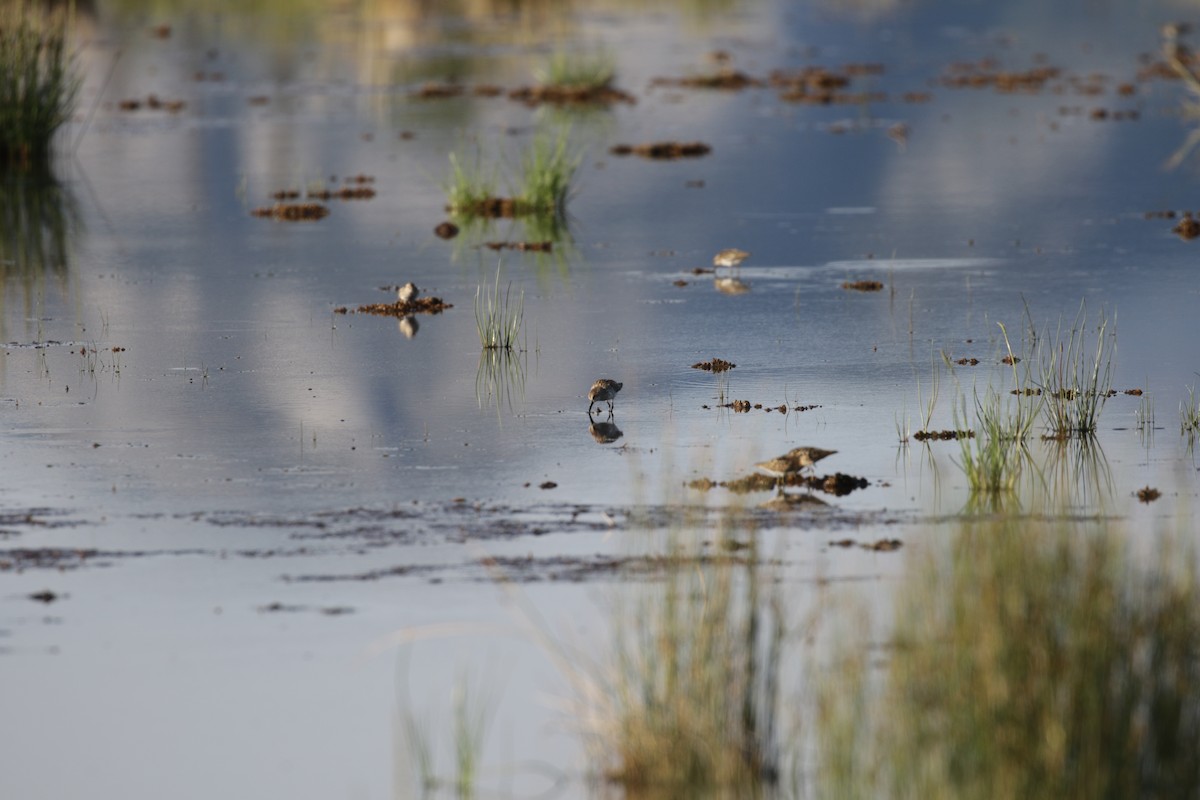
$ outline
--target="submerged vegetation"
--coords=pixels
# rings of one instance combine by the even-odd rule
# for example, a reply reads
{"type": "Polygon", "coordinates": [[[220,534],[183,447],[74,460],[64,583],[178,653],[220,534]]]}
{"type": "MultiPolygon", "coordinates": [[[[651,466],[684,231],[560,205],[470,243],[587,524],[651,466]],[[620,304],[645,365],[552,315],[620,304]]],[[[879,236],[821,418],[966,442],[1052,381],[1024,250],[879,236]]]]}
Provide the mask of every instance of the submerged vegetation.
{"type": "Polygon", "coordinates": [[[964,524],[948,548],[921,549],[901,582],[891,632],[885,639],[889,658],[878,681],[869,669],[872,647],[865,642],[841,646],[819,686],[817,746],[822,797],[991,798],[1196,797],[1200,791],[1200,587],[1193,553],[1166,546],[1151,566],[1136,565],[1112,531],[1089,532],[1013,518],[964,524]]]}
{"type": "Polygon", "coordinates": [[[24,2],[7,2],[0,9],[0,166],[27,166],[48,160],[52,137],[74,110],[81,79],[67,50],[67,14],[61,11],[49,12],[24,2]]]}

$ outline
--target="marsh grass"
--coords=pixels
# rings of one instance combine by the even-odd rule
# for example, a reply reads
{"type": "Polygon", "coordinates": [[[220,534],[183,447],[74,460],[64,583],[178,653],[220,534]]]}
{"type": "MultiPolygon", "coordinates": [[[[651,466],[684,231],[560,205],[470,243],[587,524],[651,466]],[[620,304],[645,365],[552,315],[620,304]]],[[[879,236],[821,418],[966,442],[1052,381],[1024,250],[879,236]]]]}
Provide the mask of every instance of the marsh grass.
{"type": "Polygon", "coordinates": [[[614,56],[604,51],[584,52],[561,50],[556,52],[534,71],[535,80],[542,86],[565,90],[591,92],[602,90],[610,86],[615,79],[616,69],[614,56]]]}
{"type": "MultiPolygon", "coordinates": [[[[1031,460],[1025,443],[1031,433],[1042,398],[1027,391],[1030,386],[1029,359],[1014,355],[1005,325],[999,324],[1011,369],[1013,389],[1005,394],[989,385],[981,398],[977,389],[973,391],[973,408],[968,407],[967,397],[960,387],[958,401],[954,408],[954,423],[957,430],[974,429],[977,436],[959,438],[961,467],[966,475],[971,494],[1004,494],[1014,492],[1023,470],[1031,460]]],[[[953,375],[953,363],[945,356],[944,360],[953,375]]]]}
{"type": "Polygon", "coordinates": [[[486,169],[478,152],[472,162],[466,162],[456,153],[450,153],[450,175],[443,185],[447,198],[447,209],[462,220],[480,217],[562,217],[582,158],[570,148],[569,131],[562,130],[555,135],[538,134],[521,155],[519,173],[513,197],[498,197],[498,169],[486,169]]]}
{"type": "MultiPolygon", "coordinates": [[[[932,383],[928,400],[924,400],[920,379],[916,379],[917,397],[917,407],[922,410],[920,426],[918,430],[927,432],[931,430],[932,420],[937,405],[940,389],[940,380],[941,374],[940,367],[935,356],[933,363],[932,383]]],[[[903,424],[897,421],[896,426],[898,435],[902,443],[907,443],[912,434],[906,413],[903,424]]]]}
{"type": "Polygon", "coordinates": [[[68,16],[65,11],[45,11],[29,2],[5,2],[0,12],[0,167],[26,167],[47,161],[54,134],[74,111],[81,82],[81,78],[67,49],[68,16]]]}
{"type": "Polygon", "coordinates": [[[1200,432],[1200,401],[1197,397],[1194,386],[1188,388],[1188,399],[1180,404],[1181,433],[1193,440],[1200,432]]]}
{"type": "Polygon", "coordinates": [[[889,657],[880,670],[872,670],[872,647],[863,642],[839,646],[818,687],[816,740],[821,796],[848,798],[1149,798],[1200,796],[1200,597],[1194,553],[1167,542],[1149,566],[1135,564],[1113,532],[1071,529],[1064,523],[1037,523],[1025,517],[965,523],[948,546],[914,549],[900,586],[885,647],[889,657]]]}
{"type": "Polygon", "coordinates": [[[601,774],[630,797],[752,796],[774,783],[779,773],[779,674],[785,636],[785,609],[767,567],[760,562],[757,532],[724,530],[718,536],[724,541],[739,540],[735,550],[705,555],[699,545],[686,545],[675,535],[665,556],[666,574],[661,584],[650,587],[641,602],[620,610],[611,671],[596,679],[597,721],[589,736],[590,750],[601,774]]]}
{"type": "Polygon", "coordinates": [[[1060,438],[1091,435],[1096,432],[1100,414],[1109,396],[1115,343],[1115,331],[1109,332],[1110,320],[1102,311],[1096,323],[1094,345],[1087,329],[1086,307],[1082,305],[1070,330],[1064,334],[1061,326],[1052,340],[1047,339],[1039,349],[1040,384],[1045,400],[1043,408],[1050,436],[1060,438]]]}
{"type": "Polygon", "coordinates": [[[430,796],[445,787],[452,787],[455,797],[465,800],[476,796],[482,754],[494,707],[493,699],[473,688],[465,675],[456,684],[452,701],[453,717],[450,747],[454,765],[453,775],[448,777],[439,774],[436,738],[440,735],[430,717],[418,715],[407,706],[401,710],[400,719],[403,742],[408,754],[408,762],[414,769],[417,795],[430,796]]]}
{"type": "Polygon", "coordinates": [[[470,162],[465,162],[456,152],[449,153],[450,174],[443,187],[447,197],[447,207],[453,213],[471,217],[471,210],[476,209],[496,196],[498,185],[495,168],[486,171],[481,162],[481,156],[478,151],[470,162]]]}
{"type": "Polygon", "coordinates": [[[569,150],[568,134],[564,132],[553,138],[546,135],[537,136],[522,157],[522,169],[521,188],[518,197],[519,203],[531,213],[542,215],[560,215],[564,213],[574,177],[580,163],[580,158],[569,150]]]}
{"type": "Polygon", "coordinates": [[[486,283],[478,286],[474,306],[477,329],[481,345],[486,350],[498,350],[511,351],[519,340],[524,324],[524,291],[514,300],[510,281],[501,295],[501,265],[497,264],[496,283],[490,288],[486,283]]]}

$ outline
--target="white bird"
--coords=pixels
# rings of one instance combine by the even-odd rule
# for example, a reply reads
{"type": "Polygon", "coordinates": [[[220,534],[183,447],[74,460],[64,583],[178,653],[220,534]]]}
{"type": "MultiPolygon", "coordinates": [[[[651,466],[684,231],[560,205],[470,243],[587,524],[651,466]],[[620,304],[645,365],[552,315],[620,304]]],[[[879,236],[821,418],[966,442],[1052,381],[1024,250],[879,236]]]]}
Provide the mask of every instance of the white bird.
{"type": "Polygon", "coordinates": [[[417,297],[418,290],[417,286],[411,281],[399,287],[397,294],[398,301],[402,304],[407,304],[417,297]]]}

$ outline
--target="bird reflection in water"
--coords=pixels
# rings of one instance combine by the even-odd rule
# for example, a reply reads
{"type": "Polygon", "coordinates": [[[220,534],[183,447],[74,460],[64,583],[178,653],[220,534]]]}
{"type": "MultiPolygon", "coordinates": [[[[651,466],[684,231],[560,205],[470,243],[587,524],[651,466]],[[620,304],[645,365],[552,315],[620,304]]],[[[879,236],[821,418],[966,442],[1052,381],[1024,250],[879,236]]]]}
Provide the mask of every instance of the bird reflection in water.
{"type": "Polygon", "coordinates": [[[410,339],[414,337],[419,330],[419,323],[415,317],[410,314],[400,318],[398,322],[398,329],[406,338],[410,339]]]}
{"type": "Polygon", "coordinates": [[[598,443],[602,444],[606,444],[614,442],[623,436],[623,432],[616,425],[613,417],[610,413],[605,421],[598,421],[589,414],[589,432],[594,440],[598,443]]]}

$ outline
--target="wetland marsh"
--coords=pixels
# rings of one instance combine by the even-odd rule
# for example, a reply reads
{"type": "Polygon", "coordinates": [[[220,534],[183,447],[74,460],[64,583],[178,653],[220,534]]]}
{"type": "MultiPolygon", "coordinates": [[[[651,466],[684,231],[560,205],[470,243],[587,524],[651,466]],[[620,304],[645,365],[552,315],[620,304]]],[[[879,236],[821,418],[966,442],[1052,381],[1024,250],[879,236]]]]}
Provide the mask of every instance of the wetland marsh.
{"type": "Polygon", "coordinates": [[[228,797],[987,796],[987,786],[1070,795],[1196,796],[1200,627],[1194,617],[1200,355],[1195,217],[1200,217],[1200,89],[1186,25],[1200,8],[1175,2],[804,2],[206,3],[115,0],[74,5],[67,40],[82,83],[45,163],[0,170],[0,775],[10,797],[228,797]],[[813,448],[819,462],[760,470],[796,448],[813,448]],[[589,387],[603,377],[619,387],[589,409],[589,387]],[[951,692],[929,680],[943,663],[951,692]]]}

